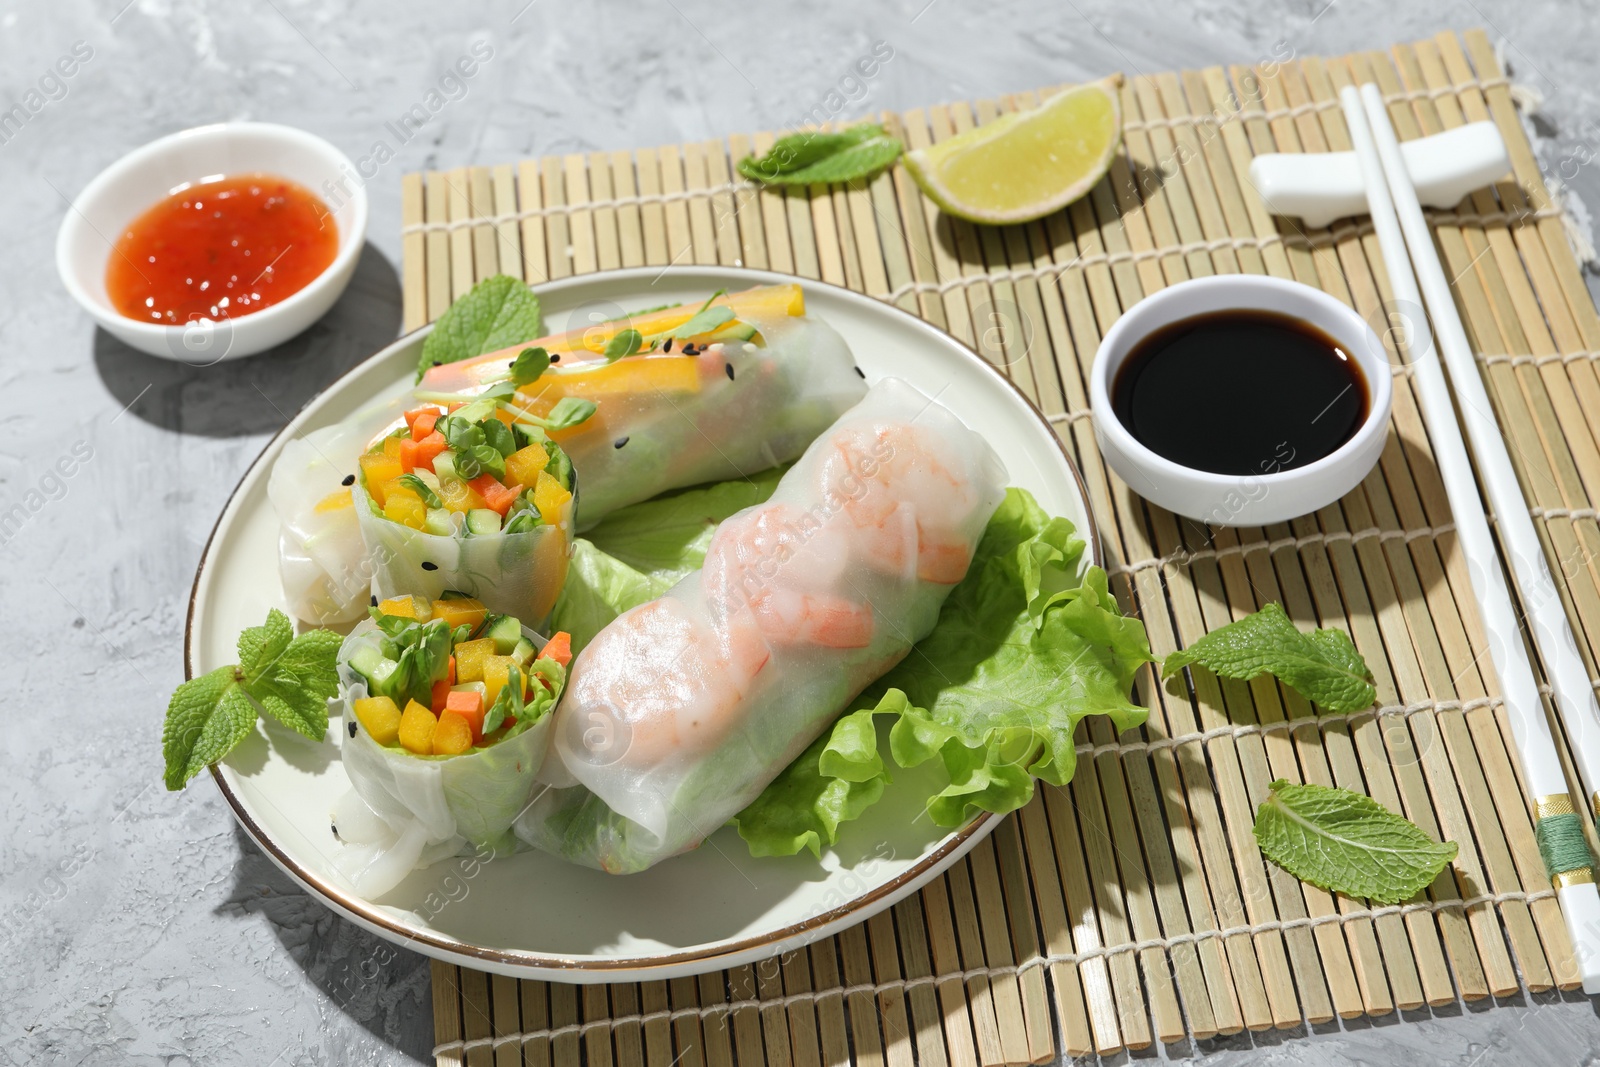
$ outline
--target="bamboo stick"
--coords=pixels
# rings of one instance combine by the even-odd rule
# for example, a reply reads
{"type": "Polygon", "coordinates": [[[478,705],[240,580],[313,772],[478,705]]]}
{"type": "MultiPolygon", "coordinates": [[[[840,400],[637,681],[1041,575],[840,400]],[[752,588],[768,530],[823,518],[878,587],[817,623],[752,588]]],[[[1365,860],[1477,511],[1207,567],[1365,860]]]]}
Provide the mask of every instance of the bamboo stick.
{"type": "Polygon", "coordinates": [[[402,332],[408,333],[429,322],[427,304],[426,253],[426,233],[419,228],[425,221],[423,177],[422,172],[411,172],[402,176],[401,188],[402,206],[402,332]]]}

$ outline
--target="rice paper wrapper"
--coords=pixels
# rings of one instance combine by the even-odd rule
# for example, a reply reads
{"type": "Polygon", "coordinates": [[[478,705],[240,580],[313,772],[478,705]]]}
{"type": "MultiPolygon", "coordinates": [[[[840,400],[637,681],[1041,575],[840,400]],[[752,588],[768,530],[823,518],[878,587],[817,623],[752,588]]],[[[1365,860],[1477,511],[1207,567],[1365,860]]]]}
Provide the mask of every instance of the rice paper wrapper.
{"type": "Polygon", "coordinates": [[[426,533],[389,520],[375,511],[370,497],[359,484],[353,487],[355,516],[372,576],[372,592],[381,598],[417,594],[434,600],[450,589],[480,599],[491,612],[512,615],[536,627],[547,619],[566,577],[572,546],[573,510],[577,495],[564,506],[558,522],[515,533],[468,534],[463,526],[450,536],[426,533]]]}
{"type": "Polygon", "coordinates": [[[362,618],[370,602],[372,574],[354,506],[319,509],[321,503],[345,488],[342,481],[357,471],[357,459],[373,439],[402,419],[407,394],[375,400],[340,422],[286,442],[268,478],[268,496],[280,520],[280,576],[290,612],[302,620],[326,627],[362,618]]]}
{"type": "Polygon", "coordinates": [[[380,745],[359,724],[353,737],[347,724],[357,721],[351,703],[368,695],[365,680],[349,666],[349,659],[361,645],[377,646],[384,636],[370,621],[357,627],[342,644],[338,658],[341,686],[334,710],[343,712],[347,726],[341,734],[341,761],[353,787],[333,812],[334,825],[344,848],[334,862],[361,895],[372,900],[390,891],[413,870],[464,852],[501,855],[518,847],[511,827],[531,799],[546,755],[552,716],[547,713],[535,722],[519,722],[511,733],[492,746],[449,757],[424,757],[380,745]]]}
{"type": "Polygon", "coordinates": [[[656,355],[645,358],[695,361],[694,390],[643,389],[597,397],[597,414],[574,431],[557,435],[582,480],[584,491],[577,513],[579,530],[590,528],[612,511],[672,489],[750,475],[794,460],[830,424],[865,395],[866,388],[846,342],[832,327],[816,318],[775,315],[752,318],[765,344],[730,342],[711,346],[698,356],[656,355]]]}
{"type": "Polygon", "coordinates": [[[612,873],[635,872],[696,845],[745,807],[872,682],[901,660],[934,626],[945,598],[962,577],[1008,482],[1004,466],[986,442],[949,412],[905,382],[889,378],[821,435],[782,479],[769,502],[737,513],[716,529],[703,566],[659,599],[626,612],[604,628],[576,659],[552,728],[552,755],[542,776],[551,786],[517,822],[516,834],[533,846],[612,873]]]}

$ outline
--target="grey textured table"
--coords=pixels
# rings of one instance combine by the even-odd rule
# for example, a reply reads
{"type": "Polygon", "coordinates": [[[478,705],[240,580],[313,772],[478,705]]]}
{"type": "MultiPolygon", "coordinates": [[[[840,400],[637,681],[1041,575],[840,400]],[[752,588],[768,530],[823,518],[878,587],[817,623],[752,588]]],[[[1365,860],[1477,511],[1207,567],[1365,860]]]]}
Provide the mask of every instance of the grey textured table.
{"type": "MultiPolygon", "coordinates": [[[[46,100],[26,124],[0,132],[0,425],[17,437],[0,445],[0,513],[25,503],[26,517],[0,530],[6,614],[0,721],[0,1057],[19,1064],[428,1063],[433,1034],[427,960],[387,948],[299,891],[244,837],[207,781],[174,796],[159,785],[159,731],[167,696],[180,679],[184,615],[197,555],[229,491],[269,435],[325,383],[393,338],[399,329],[399,178],[413,168],[508,161],[548,153],[655,145],[789,124],[823,99],[874,41],[888,41],[895,55],[844,114],[983,96],[1098,76],[1372,48],[1478,24],[1503,41],[1516,77],[1546,96],[1533,125],[1542,161],[1582,201],[1600,206],[1600,98],[1591,81],[1600,15],[1588,0],[1321,0],[1188,3],[910,0],[882,7],[841,0],[775,8],[681,0],[571,4],[540,0],[470,5],[281,1],[236,6],[184,0],[65,0],[0,9],[0,112],[37,87],[46,100]],[[302,126],[362,157],[476,40],[490,43],[494,55],[373,178],[370,238],[353,286],[325,321],[272,355],[195,371],[139,355],[99,332],[62,291],[53,269],[53,236],[71,195],[125,150],[187,125],[247,117],[302,126]],[[69,80],[41,82],[55,59],[83,41],[93,54],[69,80]],[[76,446],[93,454],[62,481],[46,473],[76,446]]],[[[1548,996],[1346,1023],[1311,1035],[1268,1032],[1145,1054],[1218,1063],[1453,1062],[1457,1063],[1588,1062],[1600,1057],[1600,1020],[1589,998],[1548,996]]]]}

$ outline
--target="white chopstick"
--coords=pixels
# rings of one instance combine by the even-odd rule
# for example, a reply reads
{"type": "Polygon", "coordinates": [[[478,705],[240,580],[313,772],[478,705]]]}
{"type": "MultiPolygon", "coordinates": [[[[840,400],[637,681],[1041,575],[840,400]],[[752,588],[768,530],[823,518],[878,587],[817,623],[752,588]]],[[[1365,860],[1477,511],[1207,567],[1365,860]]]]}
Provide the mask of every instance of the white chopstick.
{"type": "MultiPolygon", "coordinates": [[[[1395,299],[1401,307],[1411,306],[1408,352],[1425,422],[1490,645],[1488,650],[1505,696],[1512,731],[1542,836],[1557,830],[1570,835],[1572,813],[1581,819],[1582,808],[1574,804],[1546,716],[1449,391],[1437,356],[1412,263],[1414,259],[1477,453],[1483,476],[1525,603],[1545,617],[1533,620],[1563,714],[1574,697],[1569,667],[1560,655],[1568,650],[1590,715],[1600,715],[1502,440],[1400,151],[1377,87],[1345,87],[1339,95],[1366,186],[1369,208],[1395,299]],[[1558,678],[1553,665],[1561,661],[1564,673],[1558,678]]],[[[1552,875],[1586,994],[1600,992],[1600,898],[1591,868],[1587,866],[1552,875]]],[[[1593,789],[1592,766],[1580,751],[1587,786],[1593,789]]],[[[1592,728],[1573,736],[1595,739],[1592,728]]]]}

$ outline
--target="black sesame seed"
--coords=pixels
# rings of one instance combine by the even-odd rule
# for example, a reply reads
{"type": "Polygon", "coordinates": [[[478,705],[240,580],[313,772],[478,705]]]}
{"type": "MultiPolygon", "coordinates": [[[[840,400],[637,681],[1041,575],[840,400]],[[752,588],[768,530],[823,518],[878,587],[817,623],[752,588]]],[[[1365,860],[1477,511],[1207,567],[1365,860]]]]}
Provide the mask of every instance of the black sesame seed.
{"type": "Polygon", "coordinates": [[[424,561],[420,566],[426,571],[433,571],[438,569],[435,563],[428,561],[424,561]]]}
{"type": "Polygon", "coordinates": [[[330,829],[332,833],[335,837],[338,837],[338,832],[336,824],[330,824],[330,829]]]}
{"type": "Polygon", "coordinates": [[[690,343],[684,343],[682,350],[683,354],[687,356],[694,356],[698,354],[694,345],[690,343]]]}
{"type": "Polygon", "coordinates": [[[434,360],[432,365],[436,367],[442,365],[442,361],[434,360]]]}
{"type": "Polygon", "coordinates": [[[560,361],[560,354],[552,354],[550,357],[550,363],[556,363],[560,361]]]}
{"type": "Polygon", "coordinates": [[[629,440],[629,436],[623,436],[614,442],[614,449],[620,449],[626,445],[629,440]]]}
{"type": "Polygon", "coordinates": [[[355,480],[355,476],[352,474],[346,476],[341,480],[341,485],[346,486],[350,486],[354,484],[355,480]]]}
{"type": "Polygon", "coordinates": [[[379,600],[377,596],[373,595],[370,599],[371,606],[375,607],[379,605],[379,600]]]}
{"type": "Polygon", "coordinates": [[[734,369],[730,363],[725,363],[725,372],[729,380],[735,380],[735,373],[734,369]]]}
{"type": "Polygon", "coordinates": [[[348,725],[348,730],[349,736],[353,738],[357,736],[357,723],[352,720],[348,725]]]}
{"type": "Polygon", "coordinates": [[[860,377],[864,379],[865,375],[859,366],[853,368],[858,375],[860,377]]]}

